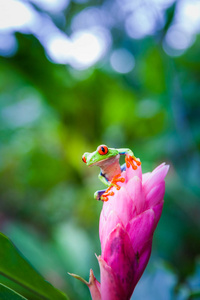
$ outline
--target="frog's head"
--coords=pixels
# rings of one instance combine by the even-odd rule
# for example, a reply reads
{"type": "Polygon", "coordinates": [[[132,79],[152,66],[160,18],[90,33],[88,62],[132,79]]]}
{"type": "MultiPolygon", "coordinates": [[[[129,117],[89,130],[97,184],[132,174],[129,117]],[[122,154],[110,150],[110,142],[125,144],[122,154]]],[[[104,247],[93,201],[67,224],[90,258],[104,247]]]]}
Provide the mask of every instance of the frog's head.
{"type": "Polygon", "coordinates": [[[97,150],[91,153],[87,152],[83,154],[82,158],[83,162],[87,164],[88,166],[92,166],[93,165],[98,164],[98,163],[113,157],[119,154],[118,150],[113,148],[109,148],[105,145],[101,145],[97,147],[97,150]]]}

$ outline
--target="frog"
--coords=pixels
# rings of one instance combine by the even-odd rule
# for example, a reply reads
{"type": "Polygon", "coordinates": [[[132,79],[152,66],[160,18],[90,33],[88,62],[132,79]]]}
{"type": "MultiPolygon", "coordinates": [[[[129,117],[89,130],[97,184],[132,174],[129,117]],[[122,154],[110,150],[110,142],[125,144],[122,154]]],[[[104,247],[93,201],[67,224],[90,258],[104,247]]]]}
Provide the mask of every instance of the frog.
{"type": "Polygon", "coordinates": [[[118,185],[118,182],[125,182],[125,178],[121,177],[122,172],[131,166],[135,171],[141,164],[140,160],[135,157],[133,151],[128,148],[110,148],[106,145],[102,144],[104,145],[99,145],[95,151],[91,153],[89,152],[85,152],[82,157],[83,162],[89,167],[96,166],[100,167],[100,172],[98,177],[101,182],[107,186],[107,189],[99,190],[94,193],[94,199],[105,202],[109,200],[108,196],[113,196],[114,194],[112,187],[114,186],[118,190],[122,187],[118,185]],[[121,155],[125,155],[125,163],[122,165],[120,165],[119,160],[121,155]]]}

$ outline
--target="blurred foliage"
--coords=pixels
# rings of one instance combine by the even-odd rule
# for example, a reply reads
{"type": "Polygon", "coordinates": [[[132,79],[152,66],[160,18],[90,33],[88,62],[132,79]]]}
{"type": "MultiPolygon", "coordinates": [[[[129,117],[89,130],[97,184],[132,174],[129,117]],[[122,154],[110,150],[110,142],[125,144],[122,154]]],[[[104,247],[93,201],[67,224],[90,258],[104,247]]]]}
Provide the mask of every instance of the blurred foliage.
{"type": "MultiPolygon", "coordinates": [[[[65,300],[69,299],[65,295],[55,288],[49,283],[39,274],[37,272],[24,258],[22,254],[18,251],[9,239],[1,233],[0,236],[0,267],[1,281],[5,281],[10,283],[12,285],[20,285],[17,287],[23,289],[23,294],[28,292],[30,295],[29,299],[47,299],[52,300],[56,299],[61,300],[65,300]]],[[[12,290],[1,284],[0,285],[0,299],[10,300],[21,299],[20,295],[12,290]]]]}
{"type": "Polygon", "coordinates": [[[8,300],[6,299],[15,300],[26,300],[26,299],[15,292],[6,286],[2,284],[0,284],[0,296],[2,300],[8,300]]]}
{"type": "MultiPolygon", "coordinates": [[[[98,221],[102,204],[93,200],[93,193],[102,186],[97,177],[99,170],[85,167],[80,158],[85,151],[94,151],[99,144],[104,143],[111,147],[128,147],[141,159],[144,172],[150,171],[160,163],[164,161],[171,165],[166,181],[166,193],[163,214],[154,238],[153,253],[148,268],[135,290],[134,300],[147,299],[192,299],[200,287],[199,261],[200,257],[200,191],[199,187],[200,169],[200,128],[199,124],[200,108],[199,102],[200,94],[200,36],[191,47],[180,57],[170,57],[163,50],[161,42],[173,19],[175,4],[166,11],[166,20],[165,25],[158,35],[136,40],[122,34],[122,28],[115,28],[112,33],[113,39],[113,48],[123,46],[133,53],[136,61],[135,68],[129,73],[122,75],[113,71],[105,59],[87,70],[79,71],[65,65],[53,64],[46,56],[43,48],[37,39],[32,35],[17,33],[18,51],[13,57],[0,57],[0,177],[0,221],[1,231],[7,235],[42,275],[56,287],[66,292],[71,299],[90,299],[89,292],[84,285],[68,276],[67,272],[77,273],[87,279],[91,267],[99,279],[99,271],[94,253],[100,254],[100,246],[98,236],[98,221]],[[167,292],[161,293],[161,287],[167,292]]],[[[65,30],[69,30],[71,18],[88,4],[71,3],[65,14],[68,21],[65,30]]]]}

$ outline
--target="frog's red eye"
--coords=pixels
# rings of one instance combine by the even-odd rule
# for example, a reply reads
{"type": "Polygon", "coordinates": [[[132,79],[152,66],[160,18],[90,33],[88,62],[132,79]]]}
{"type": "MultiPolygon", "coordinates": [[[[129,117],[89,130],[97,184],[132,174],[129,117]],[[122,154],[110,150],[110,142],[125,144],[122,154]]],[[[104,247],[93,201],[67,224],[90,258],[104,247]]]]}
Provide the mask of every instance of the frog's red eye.
{"type": "Polygon", "coordinates": [[[99,147],[98,145],[97,151],[98,151],[100,155],[104,155],[108,153],[108,147],[105,145],[100,145],[99,147]]]}
{"type": "Polygon", "coordinates": [[[86,159],[84,154],[83,153],[82,160],[85,164],[86,163],[86,159]]]}

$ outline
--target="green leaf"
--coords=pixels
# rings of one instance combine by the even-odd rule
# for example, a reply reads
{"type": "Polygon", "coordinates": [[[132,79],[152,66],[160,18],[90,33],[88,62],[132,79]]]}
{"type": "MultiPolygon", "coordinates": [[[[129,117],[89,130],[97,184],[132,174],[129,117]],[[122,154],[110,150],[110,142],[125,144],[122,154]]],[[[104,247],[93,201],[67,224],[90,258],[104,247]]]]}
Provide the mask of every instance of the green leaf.
{"type": "Polygon", "coordinates": [[[26,260],[23,256],[16,248],[10,240],[4,235],[0,232],[0,273],[4,276],[28,290],[42,299],[55,300],[64,300],[68,299],[66,295],[60,291],[55,288],[40,275],[26,260]]]}
{"type": "Polygon", "coordinates": [[[22,296],[6,286],[0,283],[0,299],[3,300],[26,300],[26,298],[22,296]]]}

